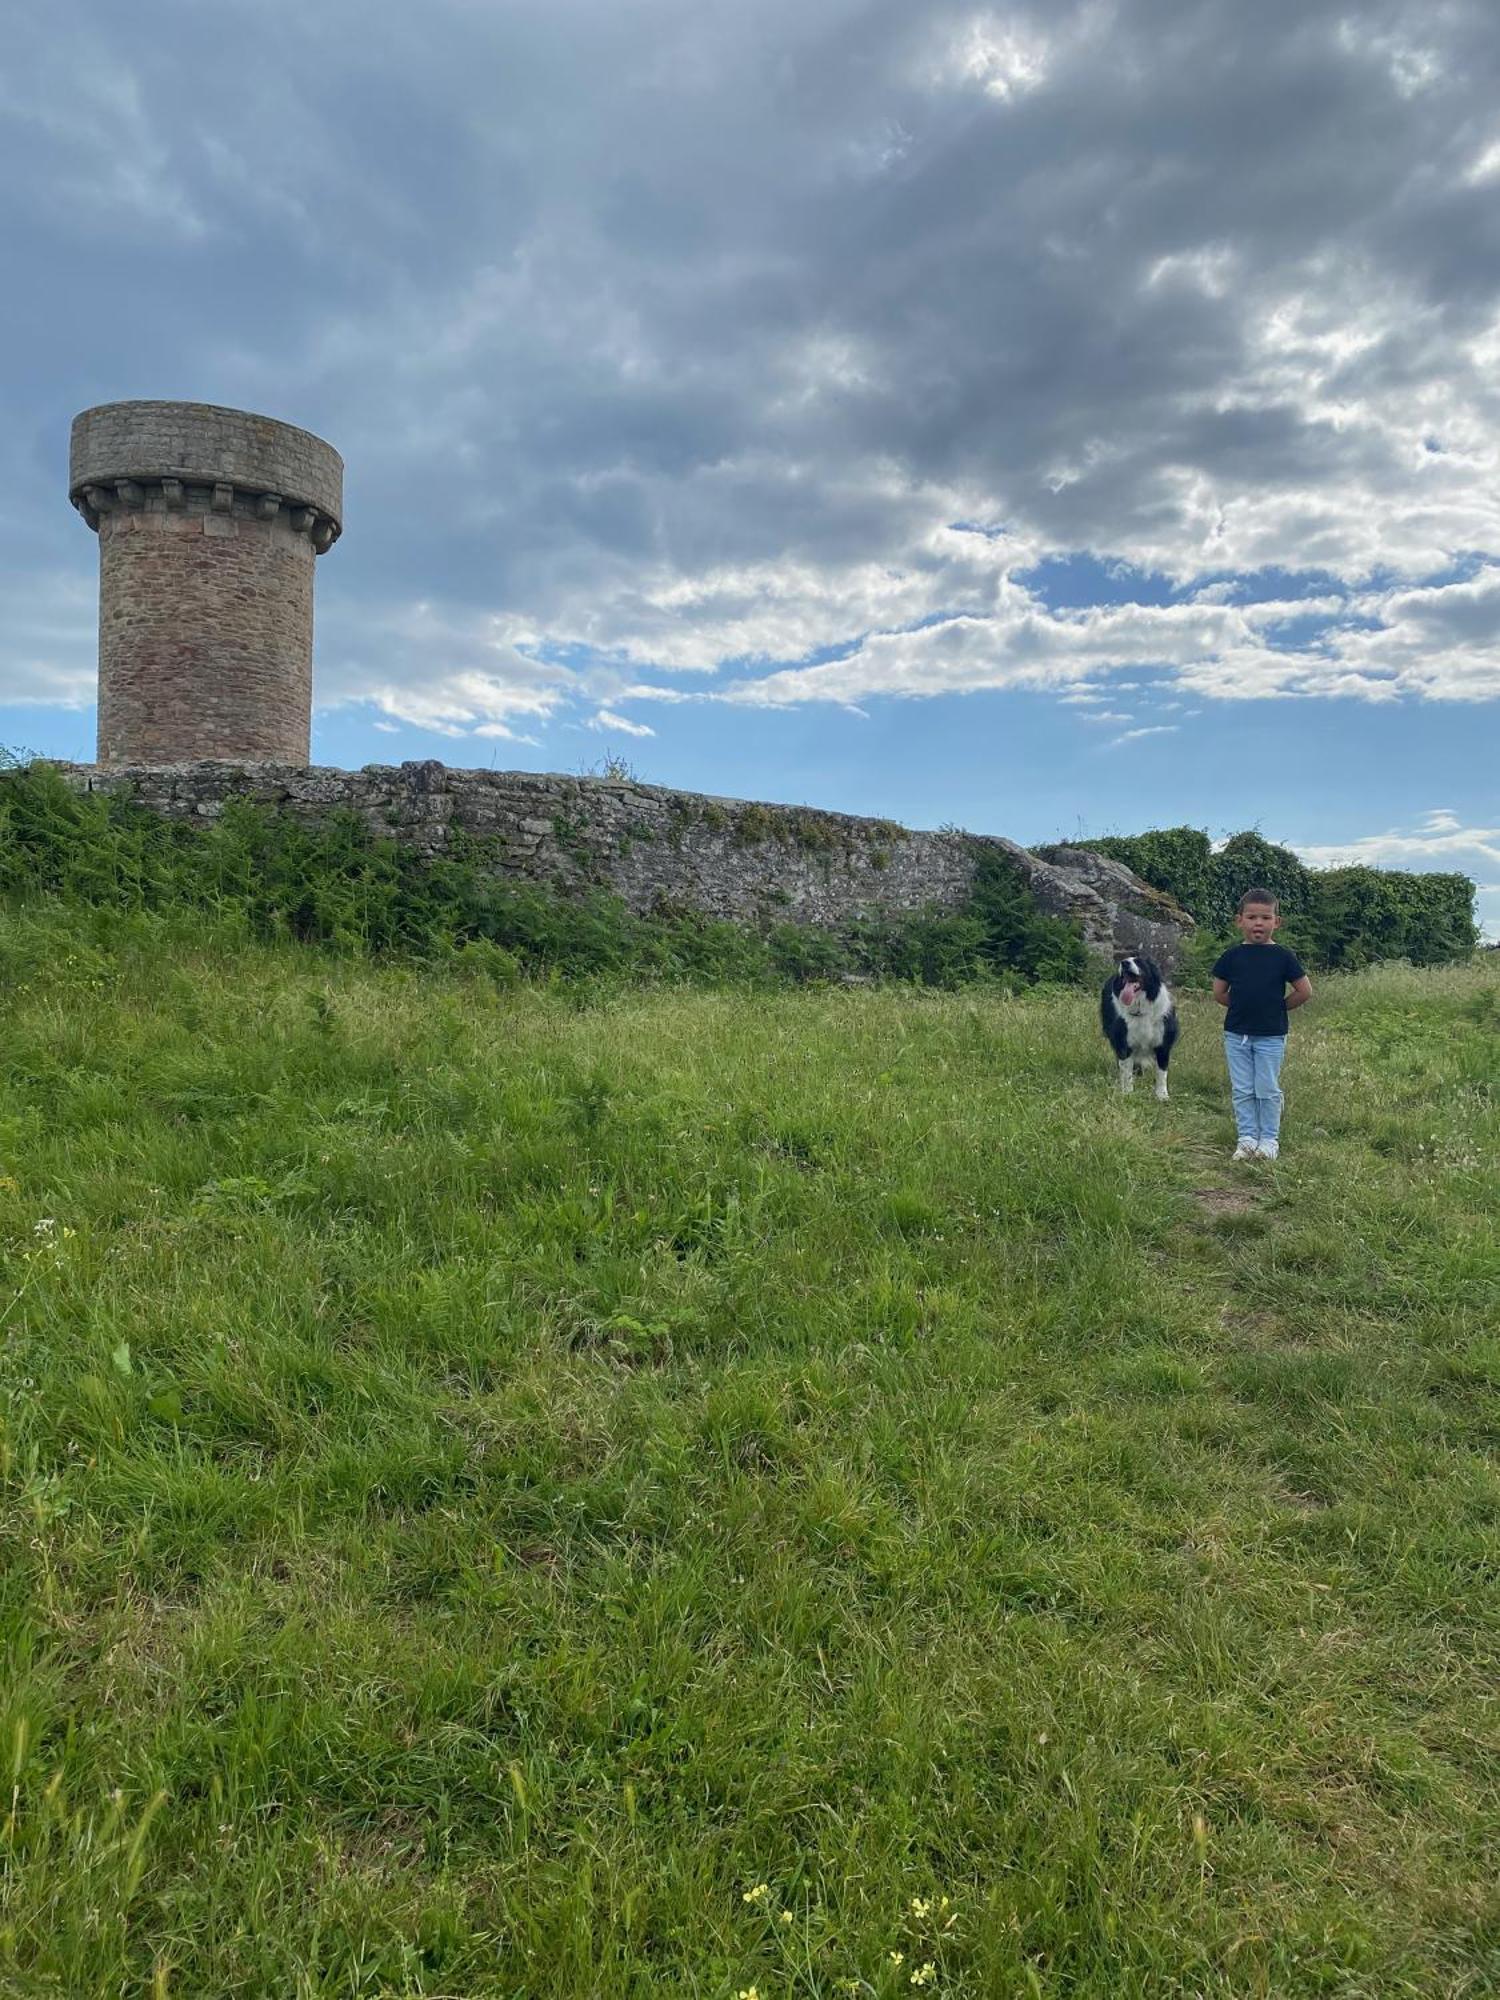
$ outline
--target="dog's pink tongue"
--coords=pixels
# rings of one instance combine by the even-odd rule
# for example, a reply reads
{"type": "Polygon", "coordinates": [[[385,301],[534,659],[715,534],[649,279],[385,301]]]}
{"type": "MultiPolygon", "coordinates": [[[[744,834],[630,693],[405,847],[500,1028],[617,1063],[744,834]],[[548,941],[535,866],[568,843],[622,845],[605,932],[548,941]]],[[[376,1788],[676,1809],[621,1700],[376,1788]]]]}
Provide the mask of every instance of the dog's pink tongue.
{"type": "Polygon", "coordinates": [[[1131,1004],[1141,989],[1139,982],[1127,981],[1121,987],[1120,995],[1122,1002],[1126,1005],[1131,1004]]]}

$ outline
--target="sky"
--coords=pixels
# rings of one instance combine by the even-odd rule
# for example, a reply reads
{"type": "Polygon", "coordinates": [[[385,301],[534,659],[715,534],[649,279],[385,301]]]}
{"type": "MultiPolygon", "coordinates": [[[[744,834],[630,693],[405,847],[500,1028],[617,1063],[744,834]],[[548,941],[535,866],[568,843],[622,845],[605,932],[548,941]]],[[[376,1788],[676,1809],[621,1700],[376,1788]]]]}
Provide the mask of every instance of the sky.
{"type": "Polygon", "coordinates": [[[1500,937],[1500,26],[1493,0],[1081,0],[990,7],[916,0],[327,0],[212,9],[191,0],[54,0],[9,22],[0,103],[0,745],[83,761],[93,756],[98,551],[66,498],[69,423],[92,403],[155,397],[231,404],[304,425],[345,457],[345,536],[318,564],[313,759],[582,772],[621,762],[645,781],[1043,841],[1188,823],[1220,836],[1252,826],[1321,866],[1351,860],[1472,874],[1486,933],[1500,937]]]}

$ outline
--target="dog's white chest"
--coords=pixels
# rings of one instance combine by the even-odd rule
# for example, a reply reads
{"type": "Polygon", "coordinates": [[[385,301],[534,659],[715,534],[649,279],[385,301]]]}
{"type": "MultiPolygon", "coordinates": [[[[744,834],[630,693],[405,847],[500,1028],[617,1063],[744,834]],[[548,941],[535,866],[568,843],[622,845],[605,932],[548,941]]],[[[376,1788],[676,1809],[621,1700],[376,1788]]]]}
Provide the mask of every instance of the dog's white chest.
{"type": "Polygon", "coordinates": [[[1155,1002],[1136,1003],[1122,1010],[1125,1023],[1127,1044],[1132,1052],[1152,1052],[1162,1039],[1162,1024],[1168,1003],[1164,990],[1155,1002]]]}

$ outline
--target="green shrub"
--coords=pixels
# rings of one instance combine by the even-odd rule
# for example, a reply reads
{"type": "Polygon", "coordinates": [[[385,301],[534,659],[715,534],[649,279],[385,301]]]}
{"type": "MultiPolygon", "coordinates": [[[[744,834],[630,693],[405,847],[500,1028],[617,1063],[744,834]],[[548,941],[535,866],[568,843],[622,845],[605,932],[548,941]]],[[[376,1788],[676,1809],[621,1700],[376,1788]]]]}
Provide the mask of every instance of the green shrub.
{"type": "Polygon", "coordinates": [[[1316,969],[1357,969],[1379,961],[1404,959],[1415,965],[1450,963],[1469,957],[1478,941],[1473,911],[1475,884],[1458,873],[1413,873],[1364,867],[1310,870],[1293,852],[1252,831],[1235,834],[1215,853],[1206,833],[1190,828],[1176,828],[1078,843],[1123,862],[1153,886],[1172,894],[1201,926],[1184,956],[1183,973],[1204,976],[1221,950],[1238,940],[1232,922],[1241,895],[1254,885],[1276,893],[1284,919],[1278,937],[1316,969]]]}
{"type": "Polygon", "coordinates": [[[1181,827],[1149,831],[1135,836],[1109,836],[1073,844],[1122,862],[1150,885],[1169,894],[1202,925],[1216,925],[1233,913],[1225,906],[1217,864],[1208,835],[1196,829],[1181,827]]]}

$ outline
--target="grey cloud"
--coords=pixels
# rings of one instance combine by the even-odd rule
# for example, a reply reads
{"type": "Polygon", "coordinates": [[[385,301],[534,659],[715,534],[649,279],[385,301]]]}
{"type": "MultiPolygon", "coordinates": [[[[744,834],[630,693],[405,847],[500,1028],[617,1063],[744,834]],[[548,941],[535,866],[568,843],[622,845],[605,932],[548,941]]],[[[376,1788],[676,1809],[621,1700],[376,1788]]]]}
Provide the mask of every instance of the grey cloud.
{"type": "MultiPolygon", "coordinates": [[[[669,0],[525,0],[490,10],[442,0],[418,12],[331,3],[245,14],[73,0],[16,35],[0,160],[24,281],[7,353],[11,406],[2,470],[35,520],[41,566],[84,577],[93,557],[60,492],[68,417],[86,402],[145,393],[247,403],[320,430],[348,460],[348,533],[319,581],[324,698],[404,684],[419,703],[467,673],[566,703],[577,691],[534,661],[547,640],[677,670],[743,654],[785,660],[950,611],[993,616],[1004,577],[934,539],[955,518],[1007,524],[1022,563],[1046,548],[1120,555],[1186,579],[1260,563],[1419,575],[1460,551],[1498,546],[1495,366],[1480,353],[1500,300],[1500,203],[1465,175],[1494,135],[1500,43],[1484,0],[1390,1],[1339,15],[1292,0],[980,8],[890,1],[729,8],[669,0]],[[1035,51],[1035,71],[1009,86],[974,53],[977,36],[1035,51]],[[451,637],[434,657],[420,602],[438,605],[451,637]],[[1413,472],[1423,430],[1447,447],[1413,472]]],[[[76,675],[80,653],[69,639],[47,671],[76,675]]]]}

